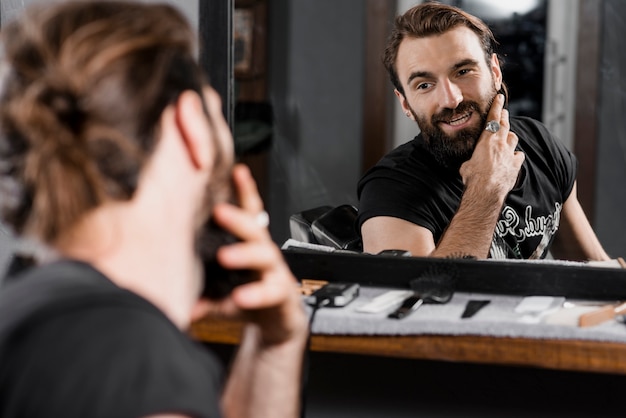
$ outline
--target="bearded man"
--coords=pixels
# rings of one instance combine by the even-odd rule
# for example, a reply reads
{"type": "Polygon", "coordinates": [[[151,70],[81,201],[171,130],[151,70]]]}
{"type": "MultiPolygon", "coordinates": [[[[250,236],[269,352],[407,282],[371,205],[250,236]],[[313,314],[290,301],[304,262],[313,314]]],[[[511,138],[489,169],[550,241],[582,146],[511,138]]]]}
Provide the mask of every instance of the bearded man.
{"type": "Polygon", "coordinates": [[[439,3],[422,3],[397,18],[384,55],[384,61],[404,113],[418,124],[420,135],[393,150],[366,173],[358,185],[359,207],[358,225],[363,241],[363,251],[374,254],[386,249],[405,250],[416,256],[535,259],[544,258],[551,252],[554,257],[575,260],[609,260],[608,256],[599,242],[577,199],[576,186],[577,159],[538,121],[525,117],[510,117],[506,108],[507,94],[498,57],[495,51],[496,40],[485,22],[457,8],[439,3]]]}

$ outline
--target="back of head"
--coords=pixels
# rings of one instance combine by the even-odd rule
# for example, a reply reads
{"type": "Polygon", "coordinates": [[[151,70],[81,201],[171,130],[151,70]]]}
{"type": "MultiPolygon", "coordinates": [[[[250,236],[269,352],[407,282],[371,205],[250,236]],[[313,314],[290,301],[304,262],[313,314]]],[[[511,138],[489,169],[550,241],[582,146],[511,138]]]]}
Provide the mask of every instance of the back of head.
{"type": "Polygon", "coordinates": [[[487,64],[493,55],[496,42],[492,32],[482,20],[458,8],[435,2],[425,2],[414,7],[396,18],[393,29],[384,52],[383,62],[390,76],[391,82],[399,92],[404,93],[396,71],[396,63],[399,46],[404,38],[421,38],[439,35],[460,26],[465,26],[474,32],[478,37],[485,53],[487,64]]]}
{"type": "Polygon", "coordinates": [[[131,199],[135,191],[142,168],[155,148],[162,111],[177,99],[182,91],[192,89],[200,93],[204,84],[202,72],[195,61],[195,35],[183,16],[171,6],[120,1],[96,1],[62,2],[54,6],[38,6],[27,10],[25,14],[2,29],[2,61],[0,69],[0,188],[3,220],[18,233],[25,233],[48,243],[54,242],[61,232],[75,224],[83,215],[107,201],[131,199]]]}

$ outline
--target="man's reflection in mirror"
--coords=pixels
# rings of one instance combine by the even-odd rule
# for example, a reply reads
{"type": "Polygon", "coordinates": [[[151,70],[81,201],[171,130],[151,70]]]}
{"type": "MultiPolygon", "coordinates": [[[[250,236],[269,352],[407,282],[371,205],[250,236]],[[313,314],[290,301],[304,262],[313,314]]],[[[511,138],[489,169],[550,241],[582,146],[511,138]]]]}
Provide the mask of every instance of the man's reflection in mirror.
{"type": "Polygon", "coordinates": [[[384,62],[394,86],[394,91],[407,117],[416,122],[420,132],[414,139],[394,149],[364,175],[358,184],[359,207],[358,225],[362,235],[364,252],[375,253],[388,249],[407,250],[414,256],[541,259],[549,254],[558,259],[603,261],[610,260],[596,236],[577,198],[576,185],[577,160],[573,154],[538,121],[527,117],[510,117],[507,107],[508,94],[501,70],[501,60],[495,50],[497,43],[489,27],[480,19],[458,8],[438,3],[422,3],[397,18],[384,54],[384,62]]]}

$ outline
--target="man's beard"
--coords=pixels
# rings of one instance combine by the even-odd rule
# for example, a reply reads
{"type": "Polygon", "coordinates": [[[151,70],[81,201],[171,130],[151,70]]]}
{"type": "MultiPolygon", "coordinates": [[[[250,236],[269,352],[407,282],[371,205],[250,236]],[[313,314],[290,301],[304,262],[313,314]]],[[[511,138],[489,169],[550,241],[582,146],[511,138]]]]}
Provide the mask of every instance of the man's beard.
{"type": "Polygon", "coordinates": [[[425,117],[418,116],[411,108],[411,111],[423,135],[426,147],[439,164],[449,169],[458,170],[464,162],[470,159],[485,125],[488,113],[495,98],[495,93],[487,103],[485,109],[481,109],[480,105],[474,101],[464,101],[459,104],[456,109],[444,109],[439,113],[432,116],[429,122],[425,117]],[[451,136],[447,134],[439,127],[439,123],[450,121],[455,115],[459,115],[470,111],[479,114],[480,120],[478,124],[464,129],[451,136]]]}
{"type": "Polygon", "coordinates": [[[232,180],[232,174],[233,166],[231,160],[226,158],[225,151],[219,144],[219,141],[215,141],[217,153],[213,169],[206,187],[201,206],[198,211],[198,217],[199,223],[196,230],[195,248],[198,255],[201,259],[213,258],[218,247],[224,244],[223,239],[224,232],[213,220],[213,211],[216,204],[225,202],[237,204],[236,192],[232,180]]]}

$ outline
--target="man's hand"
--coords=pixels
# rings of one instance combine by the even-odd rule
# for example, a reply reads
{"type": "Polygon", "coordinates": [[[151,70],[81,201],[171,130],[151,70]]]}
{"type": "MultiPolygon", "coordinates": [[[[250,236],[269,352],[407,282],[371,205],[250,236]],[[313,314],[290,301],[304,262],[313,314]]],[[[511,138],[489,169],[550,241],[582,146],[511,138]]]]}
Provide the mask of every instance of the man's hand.
{"type": "Polygon", "coordinates": [[[472,157],[461,166],[460,173],[466,188],[458,210],[432,255],[439,257],[445,257],[456,253],[472,255],[478,258],[486,258],[489,254],[494,228],[507,195],[514,187],[525,157],[523,153],[515,150],[518,140],[517,136],[510,131],[509,116],[507,109],[503,109],[504,97],[498,93],[488,114],[488,121],[494,120],[499,122],[500,128],[496,133],[484,130],[478,141],[472,157]]]}
{"type": "Polygon", "coordinates": [[[504,108],[504,98],[502,94],[498,94],[495,99],[488,114],[488,121],[494,120],[499,122],[500,128],[496,133],[484,130],[478,141],[472,157],[461,166],[460,171],[464,184],[468,188],[477,187],[488,193],[494,193],[503,201],[506,196],[514,187],[525,156],[522,152],[514,150],[519,140],[515,133],[510,132],[509,115],[508,111],[504,108]]]}
{"type": "Polygon", "coordinates": [[[288,341],[293,337],[302,338],[306,333],[307,322],[296,280],[285,262],[279,249],[272,240],[264,220],[263,204],[254,181],[247,167],[243,165],[236,165],[233,171],[233,178],[241,207],[225,203],[216,205],[214,212],[215,221],[222,227],[240,238],[242,242],[220,248],[217,254],[217,260],[224,267],[230,269],[248,269],[257,273],[260,280],[236,287],[230,296],[220,301],[200,300],[193,313],[196,318],[209,314],[216,314],[223,316],[240,317],[245,320],[256,324],[260,327],[262,343],[270,345],[288,341]]]}

